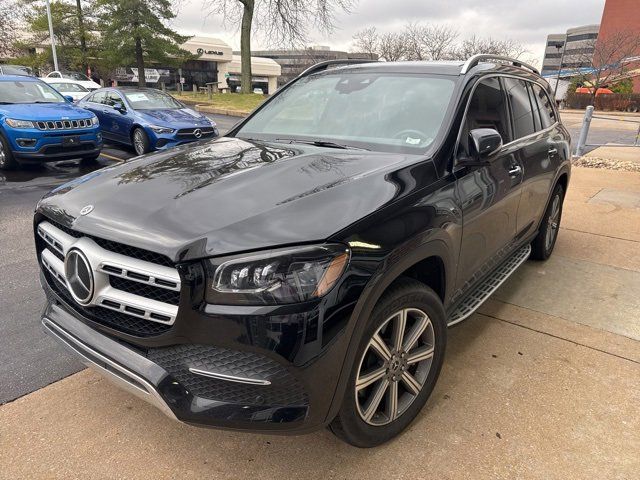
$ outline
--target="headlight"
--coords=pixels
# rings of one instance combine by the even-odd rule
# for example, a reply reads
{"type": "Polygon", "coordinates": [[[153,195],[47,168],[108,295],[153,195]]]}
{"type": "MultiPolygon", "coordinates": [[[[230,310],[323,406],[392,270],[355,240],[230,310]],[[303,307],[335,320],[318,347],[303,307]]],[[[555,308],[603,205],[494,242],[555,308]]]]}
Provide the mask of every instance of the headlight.
{"type": "Polygon", "coordinates": [[[13,119],[9,118],[5,120],[8,125],[14,128],[34,128],[34,125],[32,121],[20,120],[13,119]]]}
{"type": "Polygon", "coordinates": [[[321,245],[279,249],[231,257],[211,259],[207,263],[208,279],[206,298],[208,303],[223,305],[270,305],[296,303],[323,296],[334,286],[344,271],[349,260],[350,253],[347,247],[337,244],[321,245]]]}
{"type": "Polygon", "coordinates": [[[98,117],[97,116],[93,116],[91,119],[91,123],[94,125],[98,125],[99,123],[98,117]]]}
{"type": "Polygon", "coordinates": [[[152,125],[150,127],[155,133],[164,134],[169,134],[174,132],[174,129],[170,128],[152,125]]]}

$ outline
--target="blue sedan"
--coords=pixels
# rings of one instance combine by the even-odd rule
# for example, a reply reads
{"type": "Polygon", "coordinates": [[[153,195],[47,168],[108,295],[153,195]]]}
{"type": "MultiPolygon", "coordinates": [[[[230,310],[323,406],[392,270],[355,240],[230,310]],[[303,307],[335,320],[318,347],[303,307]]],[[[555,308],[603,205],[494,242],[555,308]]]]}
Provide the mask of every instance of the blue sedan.
{"type": "Polygon", "coordinates": [[[102,134],[104,139],[134,147],[135,152],[139,155],[155,150],[163,150],[177,145],[209,138],[216,138],[219,134],[215,123],[203,115],[186,106],[169,95],[159,90],[147,88],[120,87],[99,89],[81,100],[78,105],[92,112],[98,117],[102,134]]]}

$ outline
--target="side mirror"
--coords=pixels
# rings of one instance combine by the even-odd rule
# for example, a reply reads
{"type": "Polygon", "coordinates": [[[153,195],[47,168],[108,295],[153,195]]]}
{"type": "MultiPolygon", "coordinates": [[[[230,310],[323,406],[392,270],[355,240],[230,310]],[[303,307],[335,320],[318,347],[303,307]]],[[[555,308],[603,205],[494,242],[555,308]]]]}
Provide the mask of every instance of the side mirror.
{"type": "Polygon", "coordinates": [[[488,128],[481,128],[479,129],[475,129],[470,131],[471,148],[472,152],[471,153],[474,158],[478,160],[483,160],[492,155],[502,148],[503,142],[501,135],[494,129],[488,128]]]}
{"type": "Polygon", "coordinates": [[[113,108],[123,114],[127,111],[123,103],[124,102],[116,102],[115,104],[114,102],[113,108]]]}
{"type": "Polygon", "coordinates": [[[74,101],[73,97],[66,95],[64,97],[66,101],[70,103],[74,103],[74,101]]]}

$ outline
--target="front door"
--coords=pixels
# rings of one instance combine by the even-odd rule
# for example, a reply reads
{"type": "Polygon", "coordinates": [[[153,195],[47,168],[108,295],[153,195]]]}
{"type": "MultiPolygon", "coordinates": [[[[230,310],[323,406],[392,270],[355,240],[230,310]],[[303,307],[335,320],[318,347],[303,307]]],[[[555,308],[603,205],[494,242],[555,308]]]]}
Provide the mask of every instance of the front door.
{"type": "Polygon", "coordinates": [[[488,165],[477,167],[463,167],[456,171],[457,179],[457,194],[462,208],[463,222],[463,231],[456,283],[458,293],[461,293],[497,266],[512,250],[512,243],[516,235],[517,215],[521,192],[522,168],[514,148],[510,145],[511,133],[507,103],[501,79],[497,77],[489,77],[480,81],[473,92],[463,123],[458,147],[456,155],[458,159],[471,154],[469,131],[479,128],[492,128],[502,135],[504,146],[499,152],[491,157],[488,165]]]}

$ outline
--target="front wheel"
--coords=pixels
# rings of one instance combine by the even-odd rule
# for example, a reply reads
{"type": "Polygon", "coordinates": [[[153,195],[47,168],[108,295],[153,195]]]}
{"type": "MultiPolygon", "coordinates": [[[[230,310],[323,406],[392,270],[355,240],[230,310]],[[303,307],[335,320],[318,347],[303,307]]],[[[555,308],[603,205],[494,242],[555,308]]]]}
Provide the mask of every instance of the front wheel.
{"type": "Polygon", "coordinates": [[[538,234],[532,242],[532,247],[531,258],[535,260],[545,260],[549,258],[553,251],[557,238],[561,220],[564,195],[564,189],[562,185],[558,184],[554,189],[551,199],[542,220],[538,234]]]}
{"type": "Polygon", "coordinates": [[[0,134],[0,170],[11,170],[15,169],[18,165],[15,159],[7,141],[0,134]]]}
{"type": "Polygon", "coordinates": [[[146,133],[143,129],[138,127],[134,131],[132,136],[134,149],[137,155],[142,155],[148,153],[150,150],[150,144],[149,139],[146,133]]]}
{"type": "Polygon", "coordinates": [[[402,432],[417,415],[428,399],[438,378],[444,357],[446,342],[446,325],[444,309],[438,296],[430,288],[415,280],[404,278],[395,283],[383,296],[374,310],[371,321],[363,335],[340,411],[329,427],[334,434],[356,447],[371,447],[384,443],[402,432]]]}

